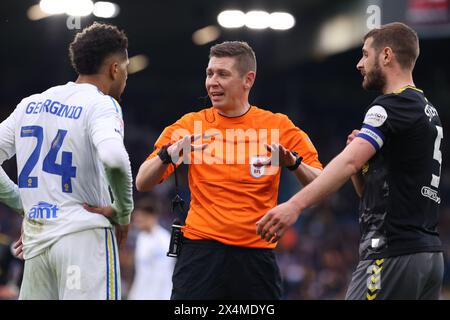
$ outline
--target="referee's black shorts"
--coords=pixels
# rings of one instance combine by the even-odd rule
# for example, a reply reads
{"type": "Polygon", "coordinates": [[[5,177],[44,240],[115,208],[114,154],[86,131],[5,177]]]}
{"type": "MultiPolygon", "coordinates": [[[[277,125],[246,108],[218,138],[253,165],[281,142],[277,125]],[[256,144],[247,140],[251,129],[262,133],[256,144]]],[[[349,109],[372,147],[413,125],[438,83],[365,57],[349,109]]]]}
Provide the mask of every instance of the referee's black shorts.
{"type": "Polygon", "coordinates": [[[215,300],[230,299],[243,299],[276,300],[281,299],[282,291],[281,277],[274,254],[272,249],[247,248],[225,245],[215,241],[197,240],[190,240],[183,237],[183,245],[174,269],[173,280],[172,300],[201,299],[215,300]]]}

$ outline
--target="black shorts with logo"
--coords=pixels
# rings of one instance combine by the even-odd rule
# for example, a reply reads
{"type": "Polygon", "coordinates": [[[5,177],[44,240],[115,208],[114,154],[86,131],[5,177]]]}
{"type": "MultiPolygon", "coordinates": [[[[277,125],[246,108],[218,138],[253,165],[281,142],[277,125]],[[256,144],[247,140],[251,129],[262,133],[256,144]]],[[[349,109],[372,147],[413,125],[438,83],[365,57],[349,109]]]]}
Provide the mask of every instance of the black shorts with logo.
{"type": "Polygon", "coordinates": [[[191,240],[184,238],[181,252],[176,263],[173,278],[172,300],[202,299],[211,300],[234,299],[280,300],[282,295],[280,272],[272,249],[247,248],[225,245],[215,241],[199,240],[191,240]]]}
{"type": "Polygon", "coordinates": [[[354,273],[346,295],[346,299],[351,300],[432,300],[439,299],[444,273],[444,264],[442,252],[423,252],[418,253],[371,260],[364,260],[360,261],[354,273]]]}

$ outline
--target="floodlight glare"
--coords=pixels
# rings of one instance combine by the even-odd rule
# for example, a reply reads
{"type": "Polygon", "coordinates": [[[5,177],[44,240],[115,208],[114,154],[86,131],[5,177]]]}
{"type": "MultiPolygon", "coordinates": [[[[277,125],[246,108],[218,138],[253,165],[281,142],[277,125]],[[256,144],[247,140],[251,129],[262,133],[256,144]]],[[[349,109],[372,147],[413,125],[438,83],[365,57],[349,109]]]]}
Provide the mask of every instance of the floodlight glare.
{"type": "Polygon", "coordinates": [[[30,20],[35,21],[48,17],[50,14],[44,12],[39,5],[32,5],[27,11],[27,15],[30,20]]]}
{"type": "Polygon", "coordinates": [[[113,18],[117,16],[120,10],[119,6],[117,4],[110,2],[99,1],[94,4],[93,14],[98,17],[105,18],[113,18]]]}
{"type": "Polygon", "coordinates": [[[129,58],[128,72],[129,74],[133,74],[141,71],[148,67],[149,63],[149,60],[147,56],[143,54],[140,54],[129,58]]]}
{"type": "Polygon", "coordinates": [[[245,25],[245,19],[246,15],[241,11],[237,10],[227,10],[220,13],[217,18],[218,22],[222,27],[227,28],[239,28],[245,25]]]}
{"type": "Polygon", "coordinates": [[[65,12],[66,5],[65,0],[41,0],[39,4],[41,10],[45,13],[50,15],[57,14],[61,14],[65,12]]]}
{"type": "Polygon", "coordinates": [[[265,29],[269,27],[269,23],[270,15],[268,12],[262,11],[249,11],[245,16],[245,24],[248,28],[255,29],[265,29]]]}
{"type": "Polygon", "coordinates": [[[87,16],[91,14],[94,8],[94,3],[90,0],[65,0],[66,5],[65,9],[65,13],[70,16],[87,16]]]}
{"type": "Polygon", "coordinates": [[[211,25],[198,30],[193,33],[192,38],[193,42],[197,45],[204,45],[213,41],[217,40],[220,36],[220,30],[217,26],[213,26],[211,25]]]}
{"type": "Polygon", "coordinates": [[[295,19],[291,14],[284,12],[275,12],[270,14],[269,25],[271,29],[278,30],[287,30],[292,28],[295,24],[295,19]]]}

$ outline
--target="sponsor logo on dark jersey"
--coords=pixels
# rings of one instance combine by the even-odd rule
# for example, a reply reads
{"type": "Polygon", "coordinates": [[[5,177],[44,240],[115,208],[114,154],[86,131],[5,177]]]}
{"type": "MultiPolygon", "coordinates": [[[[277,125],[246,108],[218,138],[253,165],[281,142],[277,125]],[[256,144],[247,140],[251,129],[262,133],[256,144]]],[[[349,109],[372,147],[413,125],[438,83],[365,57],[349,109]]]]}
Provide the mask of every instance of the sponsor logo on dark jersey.
{"type": "Polygon", "coordinates": [[[423,186],[421,190],[422,195],[429,198],[430,199],[434,201],[439,204],[440,204],[441,200],[438,196],[438,192],[437,191],[430,188],[426,186],[423,186]]]}

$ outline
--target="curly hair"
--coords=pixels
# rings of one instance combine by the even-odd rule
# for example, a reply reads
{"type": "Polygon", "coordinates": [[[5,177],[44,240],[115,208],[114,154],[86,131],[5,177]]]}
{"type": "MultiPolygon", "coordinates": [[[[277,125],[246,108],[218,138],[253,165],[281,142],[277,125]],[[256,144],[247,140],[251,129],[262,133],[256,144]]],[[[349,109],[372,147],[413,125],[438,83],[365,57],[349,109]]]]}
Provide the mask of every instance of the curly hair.
{"type": "Polygon", "coordinates": [[[89,75],[97,73],[104,60],[112,54],[119,53],[123,53],[125,56],[128,45],[128,39],[124,32],[119,30],[116,26],[95,22],[91,26],[84,28],[81,32],[77,33],[69,48],[69,55],[72,65],[77,73],[80,74],[89,75]]]}
{"type": "Polygon", "coordinates": [[[214,57],[235,57],[237,64],[237,68],[241,75],[243,75],[250,71],[256,71],[256,57],[254,52],[252,48],[246,42],[238,41],[227,41],[215,45],[210,48],[210,53],[209,58],[214,57]]]}

